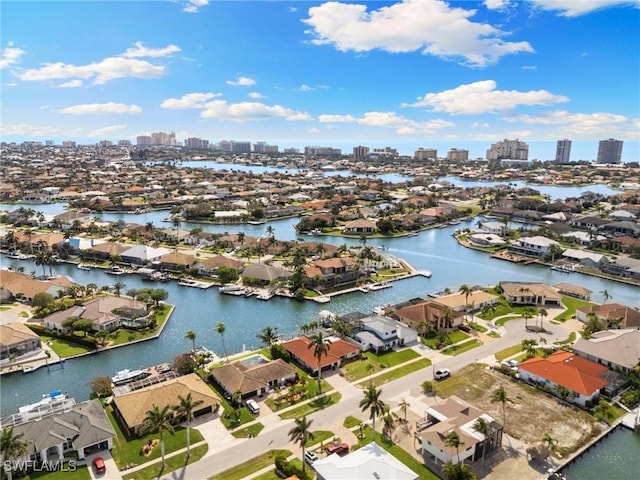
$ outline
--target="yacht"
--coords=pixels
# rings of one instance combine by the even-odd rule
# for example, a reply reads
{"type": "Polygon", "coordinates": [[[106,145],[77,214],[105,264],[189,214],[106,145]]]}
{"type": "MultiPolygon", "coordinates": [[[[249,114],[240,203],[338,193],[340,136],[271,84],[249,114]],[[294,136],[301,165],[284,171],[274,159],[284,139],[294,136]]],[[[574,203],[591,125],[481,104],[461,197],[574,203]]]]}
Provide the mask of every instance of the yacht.
{"type": "Polygon", "coordinates": [[[112,383],[116,386],[121,385],[146,378],[150,373],[139,369],[137,370],[132,370],[127,369],[118,371],[116,375],[111,378],[112,383]]]}

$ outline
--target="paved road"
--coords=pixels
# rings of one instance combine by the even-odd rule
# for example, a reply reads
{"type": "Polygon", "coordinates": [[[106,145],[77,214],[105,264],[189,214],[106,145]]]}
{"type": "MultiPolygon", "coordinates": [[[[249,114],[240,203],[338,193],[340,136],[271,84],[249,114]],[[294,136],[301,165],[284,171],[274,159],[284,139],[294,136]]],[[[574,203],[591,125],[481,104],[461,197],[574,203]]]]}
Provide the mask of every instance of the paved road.
{"type": "MultiPolygon", "coordinates": [[[[289,441],[288,434],[294,424],[294,420],[281,420],[275,413],[260,419],[265,428],[258,437],[251,439],[235,439],[224,445],[219,445],[217,451],[210,451],[203,459],[182,469],[166,475],[163,479],[203,480],[275,448],[289,449],[295,454],[300,454],[300,448],[289,441]]],[[[484,345],[456,356],[446,356],[419,346],[414,349],[426,357],[431,358],[437,368],[446,367],[454,372],[477,360],[489,357],[503,349],[518,343],[527,338],[536,339],[544,337],[548,344],[568,338],[568,332],[561,326],[545,322],[546,334],[539,334],[526,331],[524,327],[524,320],[511,320],[499,329],[503,336],[484,345]]],[[[309,415],[313,421],[313,430],[330,430],[337,425],[341,425],[346,416],[353,415],[361,418],[365,415],[358,406],[363,396],[362,389],[348,383],[336,373],[325,378],[343,395],[340,403],[309,415]]],[[[391,399],[396,399],[419,387],[422,382],[433,379],[433,368],[427,368],[388,383],[382,387],[382,399],[387,402],[391,399]]]]}

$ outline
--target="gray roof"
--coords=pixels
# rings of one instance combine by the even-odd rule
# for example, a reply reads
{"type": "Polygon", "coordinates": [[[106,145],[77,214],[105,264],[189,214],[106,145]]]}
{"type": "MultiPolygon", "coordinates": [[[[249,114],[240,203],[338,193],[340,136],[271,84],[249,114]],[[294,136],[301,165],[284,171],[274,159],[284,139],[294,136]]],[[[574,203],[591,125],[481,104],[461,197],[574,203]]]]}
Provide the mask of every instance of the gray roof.
{"type": "Polygon", "coordinates": [[[579,354],[581,353],[607,361],[626,368],[632,368],[640,363],[640,330],[631,328],[632,329],[612,330],[607,330],[593,333],[590,340],[581,338],[573,345],[573,349],[579,354]]]}
{"type": "Polygon", "coordinates": [[[95,399],[75,405],[68,411],[43,417],[42,419],[14,426],[14,434],[24,433],[23,440],[29,441],[27,454],[31,455],[37,451],[61,444],[71,440],[75,451],[107,440],[116,436],[114,429],[105,413],[99,400],[95,399]]]}
{"type": "Polygon", "coordinates": [[[270,281],[292,277],[290,271],[284,269],[261,263],[257,263],[251,265],[245,269],[242,275],[243,277],[259,279],[265,281],[270,281]]]}

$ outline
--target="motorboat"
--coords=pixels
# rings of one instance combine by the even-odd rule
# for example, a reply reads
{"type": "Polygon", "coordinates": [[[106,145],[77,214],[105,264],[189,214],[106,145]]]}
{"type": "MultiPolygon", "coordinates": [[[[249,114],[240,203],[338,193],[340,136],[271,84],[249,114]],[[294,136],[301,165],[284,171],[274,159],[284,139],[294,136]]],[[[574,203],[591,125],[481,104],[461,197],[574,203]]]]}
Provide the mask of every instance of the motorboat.
{"type": "Polygon", "coordinates": [[[112,383],[116,386],[121,385],[135,381],[143,379],[149,376],[150,373],[139,369],[133,370],[126,369],[124,370],[118,371],[116,375],[111,378],[112,383]]]}

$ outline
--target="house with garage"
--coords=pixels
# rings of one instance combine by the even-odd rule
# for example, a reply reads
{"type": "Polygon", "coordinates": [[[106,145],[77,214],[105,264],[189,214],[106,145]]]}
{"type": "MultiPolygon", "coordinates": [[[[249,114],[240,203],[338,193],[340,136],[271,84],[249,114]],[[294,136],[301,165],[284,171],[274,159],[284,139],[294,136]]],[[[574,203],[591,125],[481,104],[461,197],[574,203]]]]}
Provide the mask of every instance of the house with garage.
{"type": "MultiPolygon", "coordinates": [[[[321,370],[335,370],[345,361],[358,357],[361,352],[360,347],[346,340],[335,337],[326,337],[325,340],[329,346],[327,354],[322,356],[320,360],[320,366],[321,370]]],[[[311,345],[311,340],[307,337],[299,337],[292,340],[281,343],[281,346],[287,350],[293,360],[309,372],[317,372],[319,366],[318,360],[314,355],[314,349],[311,345]]]]}
{"type": "Polygon", "coordinates": [[[392,350],[396,347],[413,343],[417,341],[417,331],[414,329],[391,318],[376,314],[364,317],[358,320],[358,330],[354,337],[364,351],[371,350],[377,354],[383,352],[392,350]]]}
{"type": "Polygon", "coordinates": [[[584,306],[576,308],[576,318],[584,323],[588,322],[590,314],[594,314],[599,319],[610,325],[616,325],[616,328],[640,328],[640,312],[627,306],[617,303],[609,303],[611,304],[591,305],[584,306]]]}
{"type": "Polygon", "coordinates": [[[452,310],[447,305],[433,301],[422,300],[418,302],[403,306],[391,312],[387,312],[391,318],[395,318],[413,328],[421,331],[425,329],[438,330],[448,328],[454,328],[462,324],[464,315],[462,312],[452,310]],[[449,320],[446,319],[450,316],[449,320]]]}
{"type": "Polygon", "coordinates": [[[599,268],[609,261],[604,254],[569,248],[562,253],[561,257],[562,259],[572,263],[577,264],[591,268],[599,268]]]}
{"type": "Polygon", "coordinates": [[[549,285],[540,283],[516,282],[500,282],[499,285],[507,301],[512,305],[534,305],[543,307],[547,306],[558,307],[562,305],[561,296],[554,288],[549,285]]]}
{"type": "Polygon", "coordinates": [[[620,370],[627,373],[640,364],[640,331],[636,328],[605,330],[592,333],[589,339],[579,338],[572,346],[575,353],[587,359],[598,363],[614,370],[620,370]]]}
{"type": "Polygon", "coordinates": [[[7,270],[0,269],[0,298],[4,301],[8,302],[16,300],[30,303],[37,294],[42,293],[48,293],[55,298],[59,292],[73,285],[71,281],[63,277],[46,280],[38,280],[23,274],[7,270]]]}
{"type": "Polygon", "coordinates": [[[560,245],[555,241],[542,236],[534,236],[532,237],[522,237],[513,241],[513,243],[509,245],[508,250],[511,253],[536,258],[542,258],[548,253],[552,245],[560,245]]]}
{"type": "Polygon", "coordinates": [[[129,263],[133,265],[139,265],[148,264],[158,260],[162,257],[172,253],[172,250],[164,247],[160,247],[156,248],[148,245],[137,245],[124,251],[120,255],[123,263],[129,263]]]}
{"type": "Polygon", "coordinates": [[[236,391],[241,392],[243,398],[258,396],[269,393],[272,389],[286,385],[297,381],[297,373],[294,367],[281,359],[270,361],[260,356],[257,361],[254,357],[250,357],[250,361],[242,360],[210,369],[209,375],[210,379],[219,386],[230,399],[236,391]]]}
{"type": "Polygon", "coordinates": [[[347,234],[364,235],[374,234],[376,230],[376,226],[375,222],[369,220],[363,219],[359,219],[347,222],[346,222],[344,226],[343,233],[347,234]]]}

